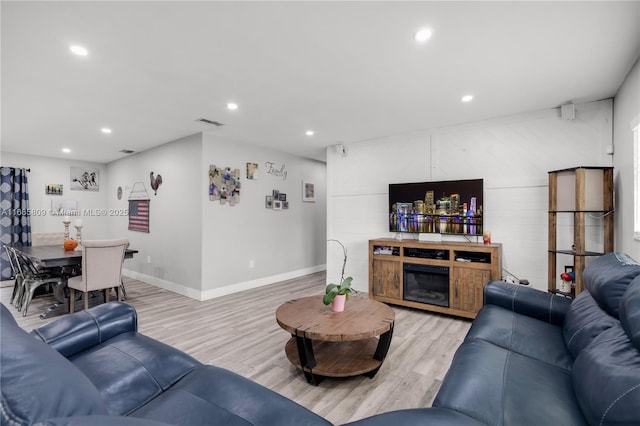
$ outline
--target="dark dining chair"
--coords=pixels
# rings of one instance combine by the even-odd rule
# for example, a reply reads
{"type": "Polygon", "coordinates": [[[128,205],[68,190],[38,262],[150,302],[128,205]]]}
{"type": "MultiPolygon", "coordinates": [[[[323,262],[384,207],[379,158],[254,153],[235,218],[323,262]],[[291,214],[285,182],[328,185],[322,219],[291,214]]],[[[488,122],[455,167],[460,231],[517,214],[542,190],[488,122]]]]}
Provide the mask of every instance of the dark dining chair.
{"type": "Polygon", "coordinates": [[[82,275],[68,279],[69,297],[69,312],[73,313],[75,309],[75,290],[83,292],[84,310],[88,309],[88,293],[92,291],[103,290],[105,303],[109,301],[109,294],[112,288],[116,289],[117,301],[122,299],[121,285],[122,277],[122,269],[125,251],[128,244],[128,239],[114,239],[110,240],[85,240],[82,244],[82,275]]]}

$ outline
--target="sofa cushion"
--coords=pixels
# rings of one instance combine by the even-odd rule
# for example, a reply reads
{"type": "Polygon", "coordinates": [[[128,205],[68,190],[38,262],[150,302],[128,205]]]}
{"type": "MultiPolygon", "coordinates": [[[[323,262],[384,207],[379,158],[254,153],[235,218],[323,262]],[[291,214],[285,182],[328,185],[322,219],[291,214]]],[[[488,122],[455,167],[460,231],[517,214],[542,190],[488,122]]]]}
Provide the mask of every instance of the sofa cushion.
{"type": "Polygon", "coordinates": [[[1,406],[1,424],[32,424],[49,418],[79,415],[107,414],[107,411],[96,388],[77,368],[59,353],[44,343],[36,339],[18,326],[11,314],[4,305],[0,305],[0,382],[2,391],[1,406]]]}
{"type": "Polygon", "coordinates": [[[575,298],[566,315],[563,327],[563,333],[566,344],[574,359],[578,356],[580,352],[592,342],[599,334],[608,329],[619,324],[619,321],[607,313],[599,306],[588,292],[584,291],[575,298]]]}
{"type": "Polygon", "coordinates": [[[637,276],[632,282],[621,300],[619,313],[621,323],[625,331],[636,348],[640,349],[640,276],[637,276]]]}
{"type": "Polygon", "coordinates": [[[128,332],[119,335],[70,359],[94,384],[101,394],[109,413],[113,415],[125,415],[157,396],[170,387],[201,363],[177,349],[136,332],[128,332]]]}
{"type": "Polygon", "coordinates": [[[478,313],[465,340],[479,339],[489,342],[501,347],[536,359],[566,370],[570,370],[574,360],[570,355],[565,344],[561,327],[493,305],[487,305],[478,313]]]}
{"type": "Polygon", "coordinates": [[[270,426],[274,425],[283,426],[324,425],[328,426],[330,423],[294,402],[252,381],[227,370],[212,366],[204,365],[195,369],[172,387],[147,404],[132,413],[132,416],[161,421],[172,424],[191,425],[216,425],[243,426],[258,425],[270,426]]]}
{"type": "Polygon", "coordinates": [[[620,253],[609,253],[599,257],[587,265],[584,271],[583,276],[584,283],[586,288],[598,304],[610,314],[618,319],[618,313],[620,301],[629,284],[636,276],[640,275],[640,264],[626,254],[620,253]]]}
{"type": "Polygon", "coordinates": [[[450,368],[434,401],[433,406],[455,410],[488,425],[585,425],[585,420],[574,394],[571,376],[571,372],[500,347],[485,341],[476,339],[464,342],[456,352],[450,368]]]}
{"type": "Polygon", "coordinates": [[[449,426],[484,426],[484,424],[461,413],[452,410],[434,407],[428,408],[399,410],[376,415],[360,420],[349,423],[343,426],[413,426],[419,425],[438,426],[444,425],[449,426]]]}
{"type": "Polygon", "coordinates": [[[573,381],[577,398],[588,421],[593,425],[627,425],[638,424],[640,417],[640,358],[638,349],[634,347],[620,324],[602,332],[592,343],[582,351],[575,361],[573,371],[573,381]]]}

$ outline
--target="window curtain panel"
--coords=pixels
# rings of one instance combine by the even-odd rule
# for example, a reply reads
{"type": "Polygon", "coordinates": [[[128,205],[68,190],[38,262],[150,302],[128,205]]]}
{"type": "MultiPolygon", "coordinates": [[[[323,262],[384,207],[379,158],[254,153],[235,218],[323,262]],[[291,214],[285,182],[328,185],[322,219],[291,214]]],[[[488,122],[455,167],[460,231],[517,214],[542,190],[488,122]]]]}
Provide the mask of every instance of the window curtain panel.
{"type": "Polygon", "coordinates": [[[4,246],[6,245],[23,246],[31,246],[31,234],[29,200],[27,171],[24,169],[9,167],[0,167],[0,244],[3,246],[0,254],[0,264],[1,280],[12,279],[13,273],[4,246]]]}

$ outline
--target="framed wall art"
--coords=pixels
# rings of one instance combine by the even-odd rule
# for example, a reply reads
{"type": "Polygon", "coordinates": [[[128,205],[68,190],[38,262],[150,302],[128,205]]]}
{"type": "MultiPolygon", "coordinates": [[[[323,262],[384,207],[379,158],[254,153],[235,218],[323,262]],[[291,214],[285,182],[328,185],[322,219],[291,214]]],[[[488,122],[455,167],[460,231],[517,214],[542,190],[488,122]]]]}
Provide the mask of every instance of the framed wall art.
{"type": "Polygon", "coordinates": [[[307,181],[303,181],[302,184],[302,200],[305,202],[315,202],[315,188],[314,183],[307,181]]]}
{"type": "Polygon", "coordinates": [[[95,191],[99,191],[99,170],[97,169],[80,167],[70,167],[70,190],[95,191]]]}

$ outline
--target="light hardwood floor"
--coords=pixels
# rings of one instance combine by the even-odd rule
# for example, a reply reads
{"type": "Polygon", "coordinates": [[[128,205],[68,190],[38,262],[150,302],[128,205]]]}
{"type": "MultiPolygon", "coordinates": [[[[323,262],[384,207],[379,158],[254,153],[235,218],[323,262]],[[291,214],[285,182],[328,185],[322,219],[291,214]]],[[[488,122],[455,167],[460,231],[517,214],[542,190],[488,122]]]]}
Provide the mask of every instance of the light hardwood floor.
{"type": "MultiPolygon", "coordinates": [[[[396,320],[393,337],[388,355],[377,375],[371,379],[363,376],[344,379],[326,379],[317,386],[308,385],[302,374],[288,361],[284,353],[284,346],[290,335],[278,326],[275,320],[275,310],[282,303],[291,299],[324,293],[325,273],[320,272],[299,278],[202,302],[185,297],[130,278],[125,278],[128,300],[138,311],[140,332],[183,350],[202,362],[226,368],[251,379],[295,401],[336,424],[340,424],[390,410],[430,406],[433,399],[449,366],[454,353],[469,329],[471,321],[395,306],[396,320]]],[[[53,297],[45,296],[34,299],[26,317],[22,317],[9,303],[12,288],[0,288],[0,301],[9,307],[22,327],[29,330],[50,321],[40,319],[39,314],[54,302],[53,297]]]]}

